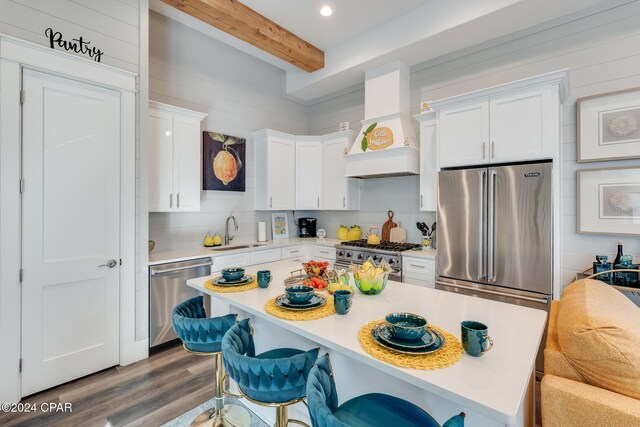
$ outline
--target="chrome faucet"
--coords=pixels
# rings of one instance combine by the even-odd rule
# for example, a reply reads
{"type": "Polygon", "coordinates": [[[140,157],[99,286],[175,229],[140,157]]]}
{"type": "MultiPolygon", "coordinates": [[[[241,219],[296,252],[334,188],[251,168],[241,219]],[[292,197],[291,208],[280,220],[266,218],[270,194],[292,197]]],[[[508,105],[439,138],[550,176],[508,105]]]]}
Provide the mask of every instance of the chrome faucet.
{"type": "Polygon", "coordinates": [[[234,224],[234,230],[237,231],[238,229],[238,225],[236,219],[232,214],[231,216],[230,216],[226,219],[225,228],[225,237],[224,244],[227,245],[229,244],[231,240],[235,237],[235,235],[231,237],[229,235],[229,220],[232,219],[234,224]]]}

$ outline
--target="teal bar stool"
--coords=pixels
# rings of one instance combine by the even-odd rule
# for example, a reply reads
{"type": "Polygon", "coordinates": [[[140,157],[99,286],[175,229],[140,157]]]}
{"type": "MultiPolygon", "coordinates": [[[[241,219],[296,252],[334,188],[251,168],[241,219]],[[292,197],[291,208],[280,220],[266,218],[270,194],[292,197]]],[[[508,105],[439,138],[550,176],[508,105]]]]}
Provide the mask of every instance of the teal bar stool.
{"type": "Polygon", "coordinates": [[[203,412],[193,422],[190,426],[231,427],[249,427],[251,422],[251,416],[248,410],[240,405],[224,404],[224,383],[225,377],[221,347],[222,338],[236,321],[237,314],[231,314],[220,317],[208,318],[205,310],[202,295],[180,303],[174,308],[172,314],[173,327],[177,335],[183,342],[183,347],[190,353],[201,356],[213,356],[215,361],[215,377],[214,406],[211,410],[203,412]]]}
{"type": "MultiPolygon", "coordinates": [[[[306,391],[309,412],[313,427],[379,427],[383,426],[396,427],[441,427],[439,423],[430,415],[419,407],[405,400],[385,394],[373,393],[358,396],[338,406],[338,398],[328,353],[318,359],[316,365],[312,368],[308,377],[306,391]]],[[[443,427],[464,427],[464,420],[465,414],[461,413],[448,420],[443,427]]]]}
{"type": "Polygon", "coordinates": [[[222,349],[225,367],[231,378],[237,383],[241,393],[246,399],[259,405],[276,408],[276,420],[275,427],[286,427],[289,422],[307,426],[304,422],[288,418],[288,406],[304,400],[307,377],[320,352],[318,348],[307,351],[288,348],[279,348],[255,355],[255,350],[252,329],[248,319],[244,319],[233,325],[225,335],[222,342],[222,349]]]}

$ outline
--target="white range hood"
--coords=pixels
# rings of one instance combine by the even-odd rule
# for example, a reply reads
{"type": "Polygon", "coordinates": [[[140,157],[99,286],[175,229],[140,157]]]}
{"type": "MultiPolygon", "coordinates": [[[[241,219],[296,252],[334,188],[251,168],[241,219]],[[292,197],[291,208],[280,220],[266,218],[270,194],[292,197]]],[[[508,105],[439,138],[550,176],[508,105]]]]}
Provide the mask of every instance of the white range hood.
{"type": "Polygon", "coordinates": [[[366,72],[365,91],[365,118],[362,122],[363,125],[345,159],[345,176],[357,178],[373,178],[415,175],[419,174],[419,149],[409,112],[409,66],[399,61],[393,62],[366,72]]]}

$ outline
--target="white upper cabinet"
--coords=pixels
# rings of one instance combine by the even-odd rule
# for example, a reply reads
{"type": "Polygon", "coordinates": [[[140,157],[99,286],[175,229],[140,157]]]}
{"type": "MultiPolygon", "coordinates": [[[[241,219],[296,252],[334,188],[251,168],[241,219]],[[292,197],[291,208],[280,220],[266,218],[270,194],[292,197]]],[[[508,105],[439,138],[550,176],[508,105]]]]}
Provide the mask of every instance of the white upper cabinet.
{"type": "Polygon", "coordinates": [[[321,205],[323,210],[356,210],[360,208],[360,180],[353,178],[345,178],[345,151],[350,147],[354,140],[356,133],[355,131],[344,131],[333,134],[324,136],[322,147],[322,192],[321,205]]]}
{"type": "Polygon", "coordinates": [[[323,164],[323,149],[322,142],[319,137],[312,137],[304,139],[298,139],[296,142],[296,159],[295,163],[296,175],[296,188],[295,209],[313,210],[320,209],[322,205],[323,194],[323,176],[322,172],[323,164]]]}
{"type": "Polygon", "coordinates": [[[149,162],[148,166],[149,174],[149,211],[154,212],[164,212],[171,211],[173,204],[171,199],[173,191],[173,117],[171,113],[155,109],[149,108],[149,115],[148,127],[149,137],[149,162]]]}
{"type": "Polygon", "coordinates": [[[345,177],[345,151],[353,142],[356,132],[352,131],[344,131],[321,136],[297,136],[267,129],[253,132],[253,139],[255,146],[255,167],[256,185],[255,206],[256,210],[346,210],[360,209],[360,180],[345,177]]]}
{"type": "Polygon", "coordinates": [[[487,161],[487,146],[489,139],[489,102],[485,101],[442,109],[438,114],[438,125],[440,156],[440,167],[479,164],[487,161]]]}
{"type": "Polygon", "coordinates": [[[154,212],[189,211],[200,211],[200,178],[201,164],[200,135],[201,121],[207,116],[205,114],[151,101],[149,107],[149,211],[154,212]]]}
{"type": "Polygon", "coordinates": [[[437,211],[437,205],[438,164],[436,154],[436,115],[434,111],[430,111],[419,114],[413,117],[420,123],[420,193],[418,203],[420,211],[437,211]]]}
{"type": "Polygon", "coordinates": [[[557,158],[559,152],[560,130],[560,105],[568,94],[568,74],[566,70],[559,71],[442,100],[433,102],[432,106],[437,112],[437,143],[439,168],[557,158]]]}
{"type": "Polygon", "coordinates": [[[290,135],[270,130],[263,130],[253,133],[253,142],[255,146],[255,161],[256,165],[255,186],[255,210],[295,210],[295,186],[296,172],[295,168],[296,160],[295,140],[290,135]]]}
{"type": "Polygon", "coordinates": [[[200,178],[201,174],[200,125],[200,120],[184,116],[174,115],[174,181],[173,188],[176,193],[175,210],[180,211],[200,211],[200,191],[201,183],[200,178]]]}
{"type": "Polygon", "coordinates": [[[491,147],[491,162],[496,163],[544,158],[552,158],[554,154],[554,144],[557,144],[557,136],[559,112],[559,103],[557,99],[557,88],[545,87],[497,97],[490,100],[490,116],[491,147]]]}

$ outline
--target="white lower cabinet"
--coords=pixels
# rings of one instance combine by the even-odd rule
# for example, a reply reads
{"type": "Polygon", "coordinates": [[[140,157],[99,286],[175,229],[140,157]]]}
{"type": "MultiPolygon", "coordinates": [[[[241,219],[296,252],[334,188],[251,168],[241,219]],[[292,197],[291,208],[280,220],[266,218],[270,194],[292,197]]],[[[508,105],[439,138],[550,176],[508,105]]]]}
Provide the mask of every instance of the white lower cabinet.
{"type": "Polygon", "coordinates": [[[278,261],[282,260],[282,252],[280,248],[273,249],[263,250],[251,253],[251,260],[250,265],[256,265],[278,261]]]}
{"type": "Polygon", "coordinates": [[[312,257],[314,260],[320,258],[331,260],[335,261],[336,257],[336,249],[332,247],[320,246],[312,246],[312,257]]]}
{"type": "Polygon", "coordinates": [[[297,246],[294,246],[282,248],[282,260],[293,260],[302,262],[307,260],[308,256],[308,251],[306,245],[301,245],[297,246]]]}
{"type": "Polygon", "coordinates": [[[251,265],[251,258],[252,253],[241,253],[239,254],[233,254],[217,256],[212,258],[213,263],[211,269],[213,274],[220,273],[223,269],[227,268],[238,267],[246,267],[251,265]]]}
{"type": "Polygon", "coordinates": [[[311,250],[311,258],[315,261],[324,261],[329,262],[328,269],[333,269],[336,258],[336,249],[332,247],[320,246],[313,246],[311,250]]]}
{"type": "Polygon", "coordinates": [[[433,288],[435,288],[435,259],[404,256],[402,258],[402,282],[433,288]]]}

